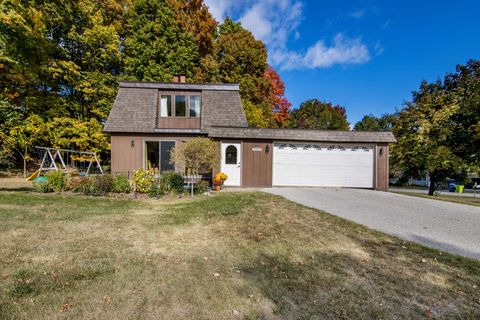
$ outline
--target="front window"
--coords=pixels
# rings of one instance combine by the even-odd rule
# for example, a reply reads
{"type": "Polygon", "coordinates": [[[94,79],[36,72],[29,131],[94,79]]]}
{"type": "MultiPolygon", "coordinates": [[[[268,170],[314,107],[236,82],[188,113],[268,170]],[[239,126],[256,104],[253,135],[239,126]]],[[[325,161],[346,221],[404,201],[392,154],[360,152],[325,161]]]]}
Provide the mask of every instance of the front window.
{"type": "Polygon", "coordinates": [[[190,101],[189,116],[192,117],[200,117],[200,96],[190,96],[190,101]]]}
{"type": "Polygon", "coordinates": [[[175,141],[145,141],[145,169],[155,174],[158,174],[165,171],[171,171],[175,170],[174,165],[170,163],[171,157],[171,151],[175,145],[175,141]]]}
{"type": "Polygon", "coordinates": [[[184,95],[176,95],[175,98],[175,117],[185,117],[186,115],[186,96],[184,95]]]}
{"type": "Polygon", "coordinates": [[[171,96],[169,95],[163,95],[161,96],[160,107],[160,117],[171,117],[172,115],[171,100],[171,96]]]}

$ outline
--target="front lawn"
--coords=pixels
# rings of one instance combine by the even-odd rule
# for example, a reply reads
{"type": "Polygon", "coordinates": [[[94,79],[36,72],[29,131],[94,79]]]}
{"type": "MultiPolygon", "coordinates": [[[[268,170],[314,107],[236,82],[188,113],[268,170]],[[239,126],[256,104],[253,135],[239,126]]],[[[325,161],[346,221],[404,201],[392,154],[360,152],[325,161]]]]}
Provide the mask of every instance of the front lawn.
{"type": "Polygon", "coordinates": [[[468,205],[476,206],[480,206],[480,193],[477,197],[473,197],[455,196],[442,194],[431,196],[424,194],[409,192],[396,192],[404,195],[413,196],[430,199],[450,202],[468,205]]]}
{"type": "Polygon", "coordinates": [[[440,252],[396,239],[316,210],[307,208],[270,194],[233,192],[195,199],[180,199],[172,202],[99,198],[71,195],[41,195],[24,192],[0,191],[0,319],[257,319],[392,319],[445,318],[472,319],[480,317],[480,262],[440,252]]]}

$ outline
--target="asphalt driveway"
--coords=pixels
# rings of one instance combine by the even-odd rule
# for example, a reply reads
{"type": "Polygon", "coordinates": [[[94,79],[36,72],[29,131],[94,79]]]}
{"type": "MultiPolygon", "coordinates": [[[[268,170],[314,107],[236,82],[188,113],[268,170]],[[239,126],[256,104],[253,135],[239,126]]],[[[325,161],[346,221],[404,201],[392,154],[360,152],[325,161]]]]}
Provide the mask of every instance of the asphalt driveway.
{"type": "Polygon", "coordinates": [[[397,194],[359,189],[311,188],[270,188],[263,191],[283,196],[288,199],[312,208],[316,208],[369,227],[408,240],[413,241],[442,250],[474,258],[480,260],[480,207],[470,206],[397,194]]]}

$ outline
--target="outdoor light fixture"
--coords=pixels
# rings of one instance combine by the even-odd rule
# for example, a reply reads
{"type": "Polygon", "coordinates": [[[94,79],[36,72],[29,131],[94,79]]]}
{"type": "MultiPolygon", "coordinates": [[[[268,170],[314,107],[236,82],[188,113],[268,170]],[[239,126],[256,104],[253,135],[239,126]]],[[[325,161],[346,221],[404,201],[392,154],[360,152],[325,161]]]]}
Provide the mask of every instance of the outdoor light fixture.
{"type": "Polygon", "coordinates": [[[269,145],[266,145],[265,150],[266,153],[269,153],[270,150],[269,145]]]}
{"type": "Polygon", "coordinates": [[[383,146],[382,149],[381,147],[379,152],[380,156],[382,156],[384,152],[383,146]]]}
{"type": "Polygon", "coordinates": [[[135,146],[135,142],[133,138],[131,141],[131,147],[134,148],[135,146]]]}

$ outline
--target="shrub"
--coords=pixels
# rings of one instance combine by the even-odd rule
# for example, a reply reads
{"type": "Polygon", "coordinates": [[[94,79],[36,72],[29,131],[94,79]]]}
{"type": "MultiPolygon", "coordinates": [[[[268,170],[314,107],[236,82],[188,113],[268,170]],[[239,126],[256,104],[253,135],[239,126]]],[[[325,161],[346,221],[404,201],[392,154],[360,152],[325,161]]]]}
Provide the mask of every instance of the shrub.
{"type": "Polygon", "coordinates": [[[91,186],[90,193],[93,195],[105,195],[112,190],[113,183],[113,179],[112,175],[108,174],[103,174],[105,175],[99,175],[90,177],[91,182],[91,186]]]}
{"type": "Polygon", "coordinates": [[[162,174],[160,184],[161,184],[161,188],[167,193],[175,194],[182,193],[184,190],[184,181],[183,177],[179,174],[175,172],[171,171],[162,174]]]}
{"type": "Polygon", "coordinates": [[[68,178],[67,183],[66,189],[71,191],[74,192],[88,194],[90,193],[92,183],[90,178],[82,176],[73,176],[68,178]]]}
{"type": "Polygon", "coordinates": [[[165,194],[165,191],[163,186],[160,181],[161,180],[155,179],[153,183],[151,185],[149,189],[148,194],[151,197],[155,197],[157,198],[165,194]]]}
{"type": "Polygon", "coordinates": [[[199,180],[194,186],[194,193],[197,194],[202,194],[208,191],[210,187],[210,182],[205,180],[199,180]]]}
{"type": "Polygon", "coordinates": [[[148,193],[152,184],[154,183],[154,178],[153,174],[148,171],[143,169],[139,169],[134,172],[133,177],[134,190],[135,192],[144,193],[148,193]]]}
{"type": "Polygon", "coordinates": [[[40,180],[38,181],[34,181],[33,184],[33,189],[35,192],[46,193],[50,191],[50,186],[47,180],[40,180]]]}
{"type": "Polygon", "coordinates": [[[67,182],[67,175],[62,171],[52,170],[47,173],[46,176],[48,180],[48,184],[53,191],[57,192],[61,192],[65,190],[67,182]]]}
{"type": "Polygon", "coordinates": [[[130,182],[127,176],[123,174],[120,174],[113,177],[112,192],[117,193],[129,193],[131,190],[130,182]]]}

